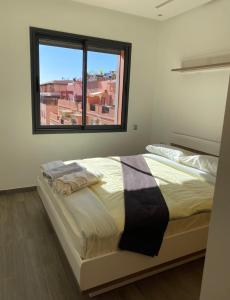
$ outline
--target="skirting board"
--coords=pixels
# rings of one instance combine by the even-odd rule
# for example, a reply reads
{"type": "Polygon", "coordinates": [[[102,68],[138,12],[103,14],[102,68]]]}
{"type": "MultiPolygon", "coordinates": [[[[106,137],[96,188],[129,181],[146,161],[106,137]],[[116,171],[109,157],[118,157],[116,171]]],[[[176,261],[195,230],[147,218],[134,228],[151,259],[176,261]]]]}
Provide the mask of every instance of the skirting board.
{"type": "Polygon", "coordinates": [[[38,191],[54,228],[65,253],[82,292],[92,293],[103,288],[103,286],[113,283],[117,280],[122,280],[128,276],[133,276],[139,272],[148,271],[152,268],[198,252],[205,249],[206,247],[208,231],[208,226],[203,226],[195,229],[170,236],[165,238],[162,244],[159,256],[153,258],[138,254],[126,251],[117,251],[103,255],[90,259],[82,259],[73,245],[73,243],[69,234],[58,215],[52,206],[53,205],[45,191],[38,187],[38,191]]]}
{"type": "Polygon", "coordinates": [[[32,186],[30,187],[16,188],[14,189],[0,190],[0,195],[3,194],[7,194],[21,192],[35,191],[36,190],[36,186],[32,186]]]}

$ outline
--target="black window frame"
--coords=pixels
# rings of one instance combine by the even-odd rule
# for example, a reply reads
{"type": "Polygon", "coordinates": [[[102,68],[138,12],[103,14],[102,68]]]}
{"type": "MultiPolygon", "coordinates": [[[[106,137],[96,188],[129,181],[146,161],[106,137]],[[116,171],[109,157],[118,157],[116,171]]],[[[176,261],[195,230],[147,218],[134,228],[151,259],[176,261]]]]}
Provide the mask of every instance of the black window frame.
{"type": "Polygon", "coordinates": [[[130,43],[106,39],[87,36],[51,30],[33,27],[30,27],[30,44],[31,66],[31,83],[32,105],[32,124],[33,134],[63,133],[86,132],[122,132],[127,131],[128,111],[129,86],[130,78],[131,54],[132,44],[130,43]],[[79,41],[83,46],[83,75],[82,79],[83,83],[82,98],[83,115],[82,116],[83,125],[40,125],[40,89],[39,66],[39,40],[42,39],[53,41],[68,42],[79,44],[79,41]],[[122,98],[121,125],[87,125],[86,122],[87,88],[87,51],[88,47],[93,48],[91,47],[114,50],[124,51],[124,64],[123,83],[122,98]]]}

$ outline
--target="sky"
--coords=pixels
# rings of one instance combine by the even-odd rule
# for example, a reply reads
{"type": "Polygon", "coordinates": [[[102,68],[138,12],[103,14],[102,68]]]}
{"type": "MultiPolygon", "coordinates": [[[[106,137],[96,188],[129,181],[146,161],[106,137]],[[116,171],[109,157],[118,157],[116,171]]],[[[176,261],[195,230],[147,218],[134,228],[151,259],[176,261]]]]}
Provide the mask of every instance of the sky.
{"type": "MultiPolygon", "coordinates": [[[[53,80],[69,79],[78,78],[82,77],[82,50],[67,48],[53,46],[49,46],[40,44],[39,47],[40,73],[40,83],[42,83],[53,80]]],[[[88,56],[87,60],[88,68],[87,68],[89,73],[98,73],[101,71],[106,72],[113,71],[117,71],[118,60],[119,56],[114,54],[101,53],[97,52],[88,51],[88,56]]]]}

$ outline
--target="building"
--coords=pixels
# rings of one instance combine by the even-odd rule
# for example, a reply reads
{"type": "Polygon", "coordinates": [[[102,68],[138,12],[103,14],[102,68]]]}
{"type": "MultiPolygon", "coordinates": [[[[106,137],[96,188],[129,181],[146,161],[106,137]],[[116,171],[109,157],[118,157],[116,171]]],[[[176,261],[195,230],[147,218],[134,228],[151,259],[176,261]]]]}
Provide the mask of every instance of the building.
{"type": "MultiPolygon", "coordinates": [[[[43,83],[40,86],[40,107],[41,125],[82,125],[82,81],[74,79],[72,80],[56,80],[43,83]]],[[[116,74],[114,71],[103,75],[88,76],[87,87],[87,110],[86,123],[89,125],[113,125],[116,121],[116,96],[117,98],[116,89],[117,85],[116,74]]]]}

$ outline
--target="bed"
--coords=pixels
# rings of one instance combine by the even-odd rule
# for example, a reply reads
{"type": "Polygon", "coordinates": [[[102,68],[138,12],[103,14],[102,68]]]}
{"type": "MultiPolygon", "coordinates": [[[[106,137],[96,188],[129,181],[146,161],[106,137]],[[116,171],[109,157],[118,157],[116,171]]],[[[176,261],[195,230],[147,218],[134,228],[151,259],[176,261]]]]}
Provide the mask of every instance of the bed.
{"type": "Polygon", "coordinates": [[[38,191],[54,228],[78,282],[81,291],[88,293],[92,296],[109,290],[185,262],[203,256],[206,245],[214,185],[210,179],[204,178],[203,174],[192,168],[181,166],[163,157],[149,153],[144,155],[146,161],[150,167],[158,170],[155,175],[165,197],[169,198],[169,203],[177,201],[178,205],[170,207],[170,219],[158,257],[151,257],[127,251],[118,250],[118,244],[124,225],[124,208],[122,204],[122,196],[123,190],[119,159],[118,157],[98,158],[88,159],[79,161],[88,168],[99,168],[104,175],[102,183],[83,189],[67,197],[55,193],[47,181],[41,174],[38,178],[38,191]],[[181,191],[178,193],[178,186],[181,191]],[[186,205],[191,201],[191,205],[186,205]]]}

